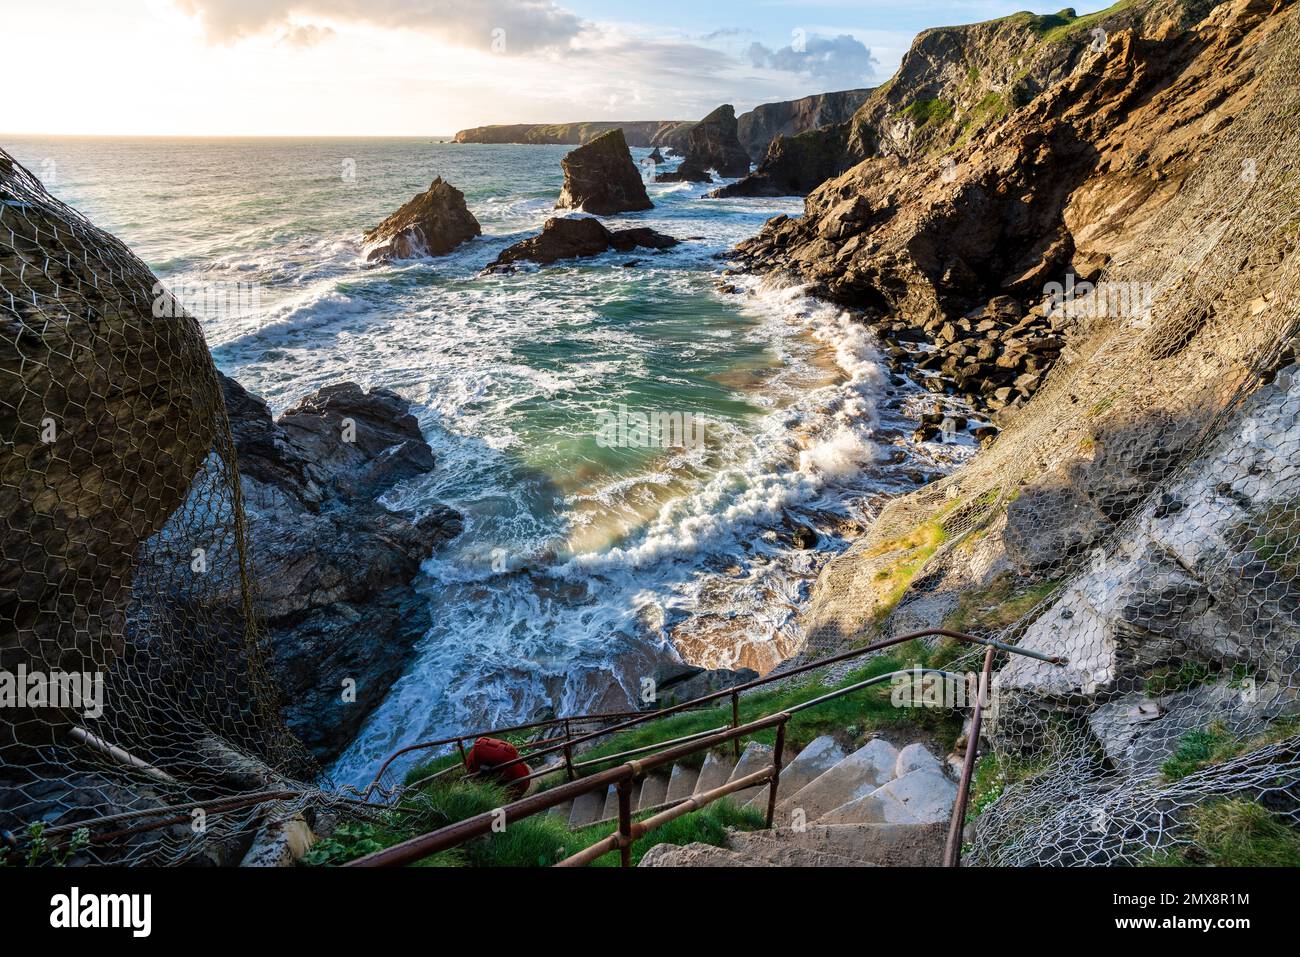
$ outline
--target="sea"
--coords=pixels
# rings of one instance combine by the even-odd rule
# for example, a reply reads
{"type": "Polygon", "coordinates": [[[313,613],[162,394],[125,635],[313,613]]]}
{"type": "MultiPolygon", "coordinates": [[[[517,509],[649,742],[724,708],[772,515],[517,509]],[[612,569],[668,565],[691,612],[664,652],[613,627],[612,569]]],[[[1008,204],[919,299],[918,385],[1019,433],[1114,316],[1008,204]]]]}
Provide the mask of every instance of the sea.
{"type": "MultiPolygon", "coordinates": [[[[885,501],[969,454],[969,442],[912,442],[910,428],[933,398],[887,372],[873,331],[795,283],[726,273],[731,250],[776,214],[801,215],[801,198],[710,199],[700,184],[646,184],[654,209],[607,218],[610,227],[649,226],[682,241],[672,250],[608,254],[505,274],[483,271],[506,246],[537,233],[556,211],[566,147],[456,144],[447,138],[173,139],[0,136],[0,143],[60,198],[127,243],[200,318],[216,365],[281,412],[320,387],[345,380],[394,390],[407,399],[438,462],[434,471],[390,491],[383,504],[416,511],[444,502],[465,515],[464,534],[424,563],[415,587],[429,601],[429,625],[411,664],[331,771],[335,781],[363,785],[388,753],[418,741],[532,719],[633,707],[664,662],[767,671],[806,647],[799,619],[820,569],[867,528],[885,501]],[[461,189],[484,234],[450,255],[379,265],[366,262],[361,235],[439,176],[461,189]],[[816,548],[796,547],[790,532],[801,525],[817,532],[816,548]]],[[[632,154],[648,175],[647,149],[632,154]]]]}

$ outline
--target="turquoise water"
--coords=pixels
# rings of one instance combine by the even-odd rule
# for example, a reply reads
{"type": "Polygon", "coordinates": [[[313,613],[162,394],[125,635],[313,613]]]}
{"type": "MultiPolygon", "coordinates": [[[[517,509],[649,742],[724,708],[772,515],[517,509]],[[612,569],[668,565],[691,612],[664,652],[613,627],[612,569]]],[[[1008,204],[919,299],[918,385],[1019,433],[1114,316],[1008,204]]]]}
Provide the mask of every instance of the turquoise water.
{"type": "Polygon", "coordinates": [[[882,481],[876,470],[882,373],[870,332],[801,292],[734,278],[735,293],[718,288],[727,251],[777,213],[799,214],[796,199],[706,200],[694,184],[649,185],[654,210],[611,219],[610,225],[649,225],[684,241],[664,254],[641,250],[509,275],[480,272],[507,245],[536,232],[554,210],[566,148],[443,144],[427,140],[118,140],[10,138],[2,143],[60,197],[127,242],[173,289],[211,282],[256,289],[255,309],[199,315],[218,365],[280,410],[323,385],[345,379],[394,389],[409,399],[439,462],[436,471],[389,494],[388,505],[417,508],[442,500],[467,515],[465,535],[424,567],[418,586],[430,599],[433,623],[408,674],[399,681],[335,770],[342,781],[363,781],[388,751],[424,738],[531,717],[544,708],[567,714],[624,707],[657,662],[677,654],[705,666],[771,667],[801,646],[797,614],[822,563],[842,547],[844,522],[869,520],[882,481]],[[438,175],[462,189],[485,234],[448,257],[381,266],[364,263],[359,236],[438,175]],[[698,425],[702,440],[682,449],[610,444],[601,424],[626,413],[675,415],[698,425]],[[824,540],[817,552],[794,551],[777,532],[794,521],[816,526],[824,540]]]}

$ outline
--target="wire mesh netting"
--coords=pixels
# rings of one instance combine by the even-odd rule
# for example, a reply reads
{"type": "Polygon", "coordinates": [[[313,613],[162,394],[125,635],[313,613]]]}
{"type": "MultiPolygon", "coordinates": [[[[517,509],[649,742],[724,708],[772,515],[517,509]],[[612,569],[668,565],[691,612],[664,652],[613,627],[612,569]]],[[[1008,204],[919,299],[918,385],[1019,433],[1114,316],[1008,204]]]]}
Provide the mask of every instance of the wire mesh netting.
{"type": "Polygon", "coordinates": [[[310,795],[319,769],[281,722],[277,690],[265,667],[267,650],[252,607],[234,452],[221,390],[199,325],[127,248],[49,195],[29,172],[0,150],[0,419],[5,443],[0,470],[0,661],[5,720],[0,724],[0,827],[22,837],[24,851],[80,862],[175,862],[201,857],[222,862],[236,834],[246,833],[267,810],[266,791],[310,795]],[[77,825],[106,816],[117,822],[86,835],[77,825]]]}
{"type": "MultiPolygon", "coordinates": [[[[1300,87],[1300,30],[1293,10],[1257,56],[1256,93],[1128,255],[1097,280],[1097,290],[1134,288],[1150,306],[1119,317],[1085,298],[1070,305],[1071,340],[1042,388],[992,445],[954,475],[890,505],[849,558],[857,562],[898,542],[928,559],[897,612],[926,591],[928,563],[964,564],[976,591],[985,542],[994,541],[1033,599],[1010,624],[969,627],[1069,661],[1065,666],[999,656],[984,761],[997,786],[981,790],[971,863],[1137,863],[1164,854],[1197,854],[1207,813],[1229,801],[1247,801],[1280,820],[1300,823],[1300,374],[1293,374],[1300,317],[1300,87]]],[[[0,416],[5,444],[0,475],[0,672],[8,683],[0,732],[0,829],[33,834],[47,858],[96,863],[227,862],[268,813],[344,801],[317,788],[320,769],[284,725],[266,641],[253,607],[234,450],[219,384],[199,326],[124,246],[48,195],[34,177],[0,150],[0,416]]],[[[859,607],[844,626],[810,634],[805,657],[833,649],[877,610],[859,607]]],[[[852,609],[859,584],[845,575],[841,603],[852,609]]]]}

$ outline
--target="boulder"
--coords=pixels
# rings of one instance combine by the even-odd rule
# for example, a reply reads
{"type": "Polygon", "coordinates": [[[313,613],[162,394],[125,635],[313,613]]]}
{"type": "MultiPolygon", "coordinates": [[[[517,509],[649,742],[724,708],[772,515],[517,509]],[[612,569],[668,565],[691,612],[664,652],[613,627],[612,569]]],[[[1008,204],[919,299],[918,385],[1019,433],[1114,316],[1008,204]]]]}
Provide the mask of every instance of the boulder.
{"type": "Polygon", "coordinates": [[[466,206],[463,193],[438,177],[426,191],[416,196],[363,236],[367,261],[381,261],[448,254],[465,242],[481,234],[480,224],[466,206]]]}
{"type": "Polygon", "coordinates": [[[712,183],[713,180],[707,169],[688,159],[684,160],[676,170],[658,174],[655,178],[655,183],[689,182],[700,183],[712,183]]]}
{"type": "Polygon", "coordinates": [[[657,668],[654,677],[656,692],[655,707],[666,707],[694,699],[713,692],[755,680],[760,676],[758,672],[748,668],[707,670],[699,667],[677,662],[668,662],[657,668]]]}
{"type": "Polygon", "coordinates": [[[647,158],[648,161],[657,165],[664,163],[665,159],[658,147],[655,147],[651,153],[647,158]]]}
{"type": "Polygon", "coordinates": [[[648,210],[654,206],[648,197],[640,174],[632,159],[621,129],[613,129],[567,154],[561,161],[565,181],[556,207],[576,209],[598,215],[612,215],[623,212],[648,210]]]}
{"type": "Polygon", "coordinates": [[[517,262],[528,261],[544,265],[567,259],[597,255],[613,249],[624,253],[638,247],[662,250],[676,246],[679,241],[647,227],[642,227],[611,231],[596,219],[585,218],[552,218],[546,221],[541,234],[515,244],[504,250],[488,268],[489,271],[509,271],[517,262]]]}

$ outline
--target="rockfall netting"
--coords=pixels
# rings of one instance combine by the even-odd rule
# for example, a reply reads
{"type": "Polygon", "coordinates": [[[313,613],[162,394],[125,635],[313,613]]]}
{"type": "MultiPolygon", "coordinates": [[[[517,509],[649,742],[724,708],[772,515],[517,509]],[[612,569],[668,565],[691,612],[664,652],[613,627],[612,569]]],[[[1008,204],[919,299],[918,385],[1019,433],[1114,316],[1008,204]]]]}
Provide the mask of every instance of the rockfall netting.
{"type": "MultiPolygon", "coordinates": [[[[890,569],[870,560],[893,549],[924,562],[894,620],[904,619],[907,605],[965,575],[964,608],[1024,601],[1015,621],[968,627],[1070,661],[1065,667],[998,655],[976,799],[977,828],[967,860],[984,864],[1131,864],[1162,860],[1213,862],[1217,831],[1254,820],[1300,826],[1300,547],[1300,376],[1295,365],[1300,306],[1300,20],[1293,9],[1258,54],[1257,89],[1230,122],[1212,113],[1201,121],[1217,144],[1133,245],[1137,252],[1107,269],[1090,290],[1058,303],[1070,341],[1041,389],[990,447],[955,474],[891,505],[857,550],[861,567],[887,579],[890,569]],[[989,588],[988,564],[1005,558],[1016,588],[989,588]]],[[[981,654],[961,659],[978,670],[981,654]]]]}
{"type": "Polygon", "coordinates": [[[220,386],[199,325],[126,247],[50,196],[29,172],[0,150],[0,560],[0,829],[10,832],[0,854],[47,863],[174,863],[196,859],[224,863],[270,808],[322,799],[309,785],[320,772],[282,723],[276,685],[266,672],[267,651],[253,611],[234,452],[220,386]]]}

